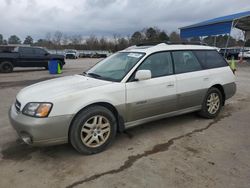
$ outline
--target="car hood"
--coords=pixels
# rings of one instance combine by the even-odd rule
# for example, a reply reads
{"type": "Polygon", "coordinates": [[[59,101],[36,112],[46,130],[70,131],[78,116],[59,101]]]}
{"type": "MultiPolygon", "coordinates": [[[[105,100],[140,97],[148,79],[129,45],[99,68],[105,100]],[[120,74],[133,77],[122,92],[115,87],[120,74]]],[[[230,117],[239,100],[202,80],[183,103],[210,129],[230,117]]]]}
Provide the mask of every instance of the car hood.
{"type": "Polygon", "coordinates": [[[41,82],[38,83],[27,87],[23,89],[19,92],[17,96],[17,100],[18,100],[24,105],[29,102],[51,102],[60,97],[70,96],[81,91],[83,91],[92,88],[109,84],[113,83],[111,82],[92,78],[81,75],[75,75],[71,76],[68,76],[49,80],[41,82]]]}

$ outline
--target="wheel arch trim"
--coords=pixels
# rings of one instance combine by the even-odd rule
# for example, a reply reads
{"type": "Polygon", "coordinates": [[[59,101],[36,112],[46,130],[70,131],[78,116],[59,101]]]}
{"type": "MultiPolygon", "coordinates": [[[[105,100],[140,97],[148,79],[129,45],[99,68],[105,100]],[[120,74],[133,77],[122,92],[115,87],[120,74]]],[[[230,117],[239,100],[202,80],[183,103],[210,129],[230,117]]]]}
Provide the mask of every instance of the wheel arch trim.
{"type": "Polygon", "coordinates": [[[72,125],[72,124],[79,113],[80,113],[84,110],[92,106],[101,106],[106,108],[111,111],[114,115],[117,121],[117,131],[119,132],[123,132],[125,128],[124,118],[119,112],[115,106],[108,102],[95,102],[91,104],[89,104],[83,107],[79,110],[78,111],[74,116],[71,121],[70,124],[68,132],[68,137],[69,139],[70,129],[72,125]]]}

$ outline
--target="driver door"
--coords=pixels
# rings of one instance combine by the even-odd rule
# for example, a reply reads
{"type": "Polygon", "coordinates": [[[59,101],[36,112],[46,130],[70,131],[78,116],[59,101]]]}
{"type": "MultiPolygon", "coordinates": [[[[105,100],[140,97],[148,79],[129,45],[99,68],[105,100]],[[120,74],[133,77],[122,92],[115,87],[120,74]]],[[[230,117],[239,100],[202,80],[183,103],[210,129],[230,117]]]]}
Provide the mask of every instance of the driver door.
{"type": "Polygon", "coordinates": [[[38,48],[36,48],[34,49],[36,57],[35,58],[36,66],[41,67],[48,66],[48,61],[50,60],[50,56],[48,55],[48,51],[47,53],[44,49],[38,48]]]}
{"type": "Polygon", "coordinates": [[[135,81],[132,76],[129,82],[126,83],[126,122],[130,122],[147,118],[168,113],[168,112],[175,111],[177,107],[176,86],[176,79],[173,73],[173,65],[171,57],[170,52],[161,52],[150,55],[136,70],[150,70],[152,75],[151,79],[139,81],[135,81]]]}

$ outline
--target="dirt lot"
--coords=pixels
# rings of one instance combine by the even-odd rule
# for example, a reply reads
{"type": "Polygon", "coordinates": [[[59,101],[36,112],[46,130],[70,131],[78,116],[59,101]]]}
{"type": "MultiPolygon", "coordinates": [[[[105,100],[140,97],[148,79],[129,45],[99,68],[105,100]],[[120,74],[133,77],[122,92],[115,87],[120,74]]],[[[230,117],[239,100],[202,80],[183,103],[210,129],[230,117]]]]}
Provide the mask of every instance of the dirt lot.
{"type": "Polygon", "coordinates": [[[94,59],[68,60],[62,75],[50,76],[47,71],[39,69],[18,69],[12,74],[0,74],[0,187],[112,187],[192,187],[228,187],[250,188],[250,182],[250,83],[250,63],[241,65],[237,72],[237,94],[227,102],[218,119],[210,120],[201,119],[194,114],[189,114],[162,120],[130,129],[124,133],[118,134],[114,144],[106,152],[90,156],[80,155],[68,144],[57,146],[38,148],[28,146],[22,143],[9,123],[7,114],[10,104],[15,100],[15,96],[20,89],[26,86],[37,82],[55,77],[81,73],[98,61],[94,59]]]}

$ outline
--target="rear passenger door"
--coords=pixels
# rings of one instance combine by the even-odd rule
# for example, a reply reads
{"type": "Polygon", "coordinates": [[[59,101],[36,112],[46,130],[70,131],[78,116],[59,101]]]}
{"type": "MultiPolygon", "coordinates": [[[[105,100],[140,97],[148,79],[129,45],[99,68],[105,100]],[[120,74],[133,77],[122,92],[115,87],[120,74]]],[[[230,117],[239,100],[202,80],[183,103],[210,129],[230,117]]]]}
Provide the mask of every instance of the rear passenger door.
{"type": "Polygon", "coordinates": [[[199,62],[197,58],[192,51],[173,51],[172,54],[174,62],[174,66],[176,75],[177,94],[178,104],[178,108],[179,110],[191,108],[198,108],[201,104],[209,86],[209,74],[207,70],[203,70],[203,68],[199,62]]]}
{"type": "Polygon", "coordinates": [[[130,122],[146,118],[171,112],[176,110],[176,101],[177,103],[176,94],[176,83],[175,76],[173,73],[173,66],[170,52],[160,52],[151,55],[144,60],[134,73],[130,81],[126,83],[126,121],[130,122]],[[152,75],[151,79],[139,81],[135,81],[133,78],[137,70],[150,70],[152,75]]]}

